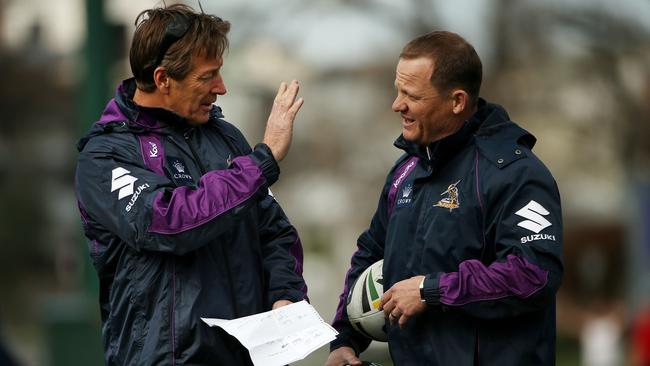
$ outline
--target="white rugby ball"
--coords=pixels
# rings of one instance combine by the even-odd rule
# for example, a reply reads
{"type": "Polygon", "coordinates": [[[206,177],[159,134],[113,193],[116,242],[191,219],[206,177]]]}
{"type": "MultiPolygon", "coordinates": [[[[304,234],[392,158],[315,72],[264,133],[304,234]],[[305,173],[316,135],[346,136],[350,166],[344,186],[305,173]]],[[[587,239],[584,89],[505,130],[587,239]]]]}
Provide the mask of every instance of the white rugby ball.
{"type": "Polygon", "coordinates": [[[387,342],[387,335],[384,329],[385,323],[384,313],[379,308],[383,291],[383,275],[382,271],[383,263],[383,259],[369,266],[358,278],[352,287],[347,298],[347,312],[348,318],[354,328],[361,334],[370,339],[383,342],[387,342]]]}

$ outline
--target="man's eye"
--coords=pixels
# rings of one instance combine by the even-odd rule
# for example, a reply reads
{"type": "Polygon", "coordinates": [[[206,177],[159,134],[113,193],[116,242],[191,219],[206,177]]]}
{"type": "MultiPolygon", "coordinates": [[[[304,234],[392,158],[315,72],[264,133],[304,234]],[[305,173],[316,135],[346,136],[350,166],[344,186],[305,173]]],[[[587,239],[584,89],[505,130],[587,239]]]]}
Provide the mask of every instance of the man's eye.
{"type": "Polygon", "coordinates": [[[210,80],[212,77],[213,79],[214,73],[208,73],[210,74],[205,74],[199,77],[201,78],[198,79],[203,80],[210,80]]]}

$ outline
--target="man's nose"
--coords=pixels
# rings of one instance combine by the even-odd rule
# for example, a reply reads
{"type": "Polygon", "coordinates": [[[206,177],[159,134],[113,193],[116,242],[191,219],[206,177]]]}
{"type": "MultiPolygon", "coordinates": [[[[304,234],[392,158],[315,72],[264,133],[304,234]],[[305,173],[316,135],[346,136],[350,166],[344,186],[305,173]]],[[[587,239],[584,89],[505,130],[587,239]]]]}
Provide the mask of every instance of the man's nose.
{"type": "Polygon", "coordinates": [[[214,84],[211,90],[211,93],[215,94],[222,95],[226,94],[227,91],[223,78],[219,75],[216,79],[214,84]]]}
{"type": "Polygon", "coordinates": [[[398,95],[395,99],[392,105],[392,110],[395,112],[403,112],[405,109],[406,105],[403,101],[403,98],[398,95]]]}

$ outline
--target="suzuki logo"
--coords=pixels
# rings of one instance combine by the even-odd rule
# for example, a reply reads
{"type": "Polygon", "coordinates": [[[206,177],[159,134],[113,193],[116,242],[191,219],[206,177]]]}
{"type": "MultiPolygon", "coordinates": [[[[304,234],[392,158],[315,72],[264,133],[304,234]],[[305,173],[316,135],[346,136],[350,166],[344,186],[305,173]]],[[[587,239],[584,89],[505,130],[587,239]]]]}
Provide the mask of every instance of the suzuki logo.
{"type": "Polygon", "coordinates": [[[517,215],[527,219],[518,223],[517,225],[524,228],[534,232],[538,233],[544,229],[552,225],[548,220],[543,217],[550,214],[545,208],[532,199],[529,203],[515,213],[517,215]]]}
{"type": "Polygon", "coordinates": [[[139,179],[127,174],[131,172],[121,167],[118,167],[112,170],[111,193],[119,189],[118,201],[133,194],[134,190],[134,182],[139,179]]]}

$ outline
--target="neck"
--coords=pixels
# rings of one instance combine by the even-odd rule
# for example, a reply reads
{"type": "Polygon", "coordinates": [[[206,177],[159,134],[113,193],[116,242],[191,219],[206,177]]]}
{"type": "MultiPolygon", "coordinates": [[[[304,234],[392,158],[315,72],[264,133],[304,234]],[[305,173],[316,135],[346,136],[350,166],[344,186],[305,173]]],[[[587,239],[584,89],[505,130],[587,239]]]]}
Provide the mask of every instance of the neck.
{"type": "MultiPolygon", "coordinates": [[[[478,109],[477,105],[470,108],[455,116],[450,120],[448,124],[449,128],[444,132],[440,134],[429,142],[430,143],[441,140],[445,138],[458,132],[462,128],[466,121],[470,119],[476,113],[478,109]]],[[[427,146],[427,144],[423,146],[427,146]]]]}
{"type": "Polygon", "coordinates": [[[136,87],[135,95],[134,93],[133,101],[138,105],[143,107],[156,108],[165,108],[162,96],[156,91],[149,93],[144,92],[136,87]]]}

